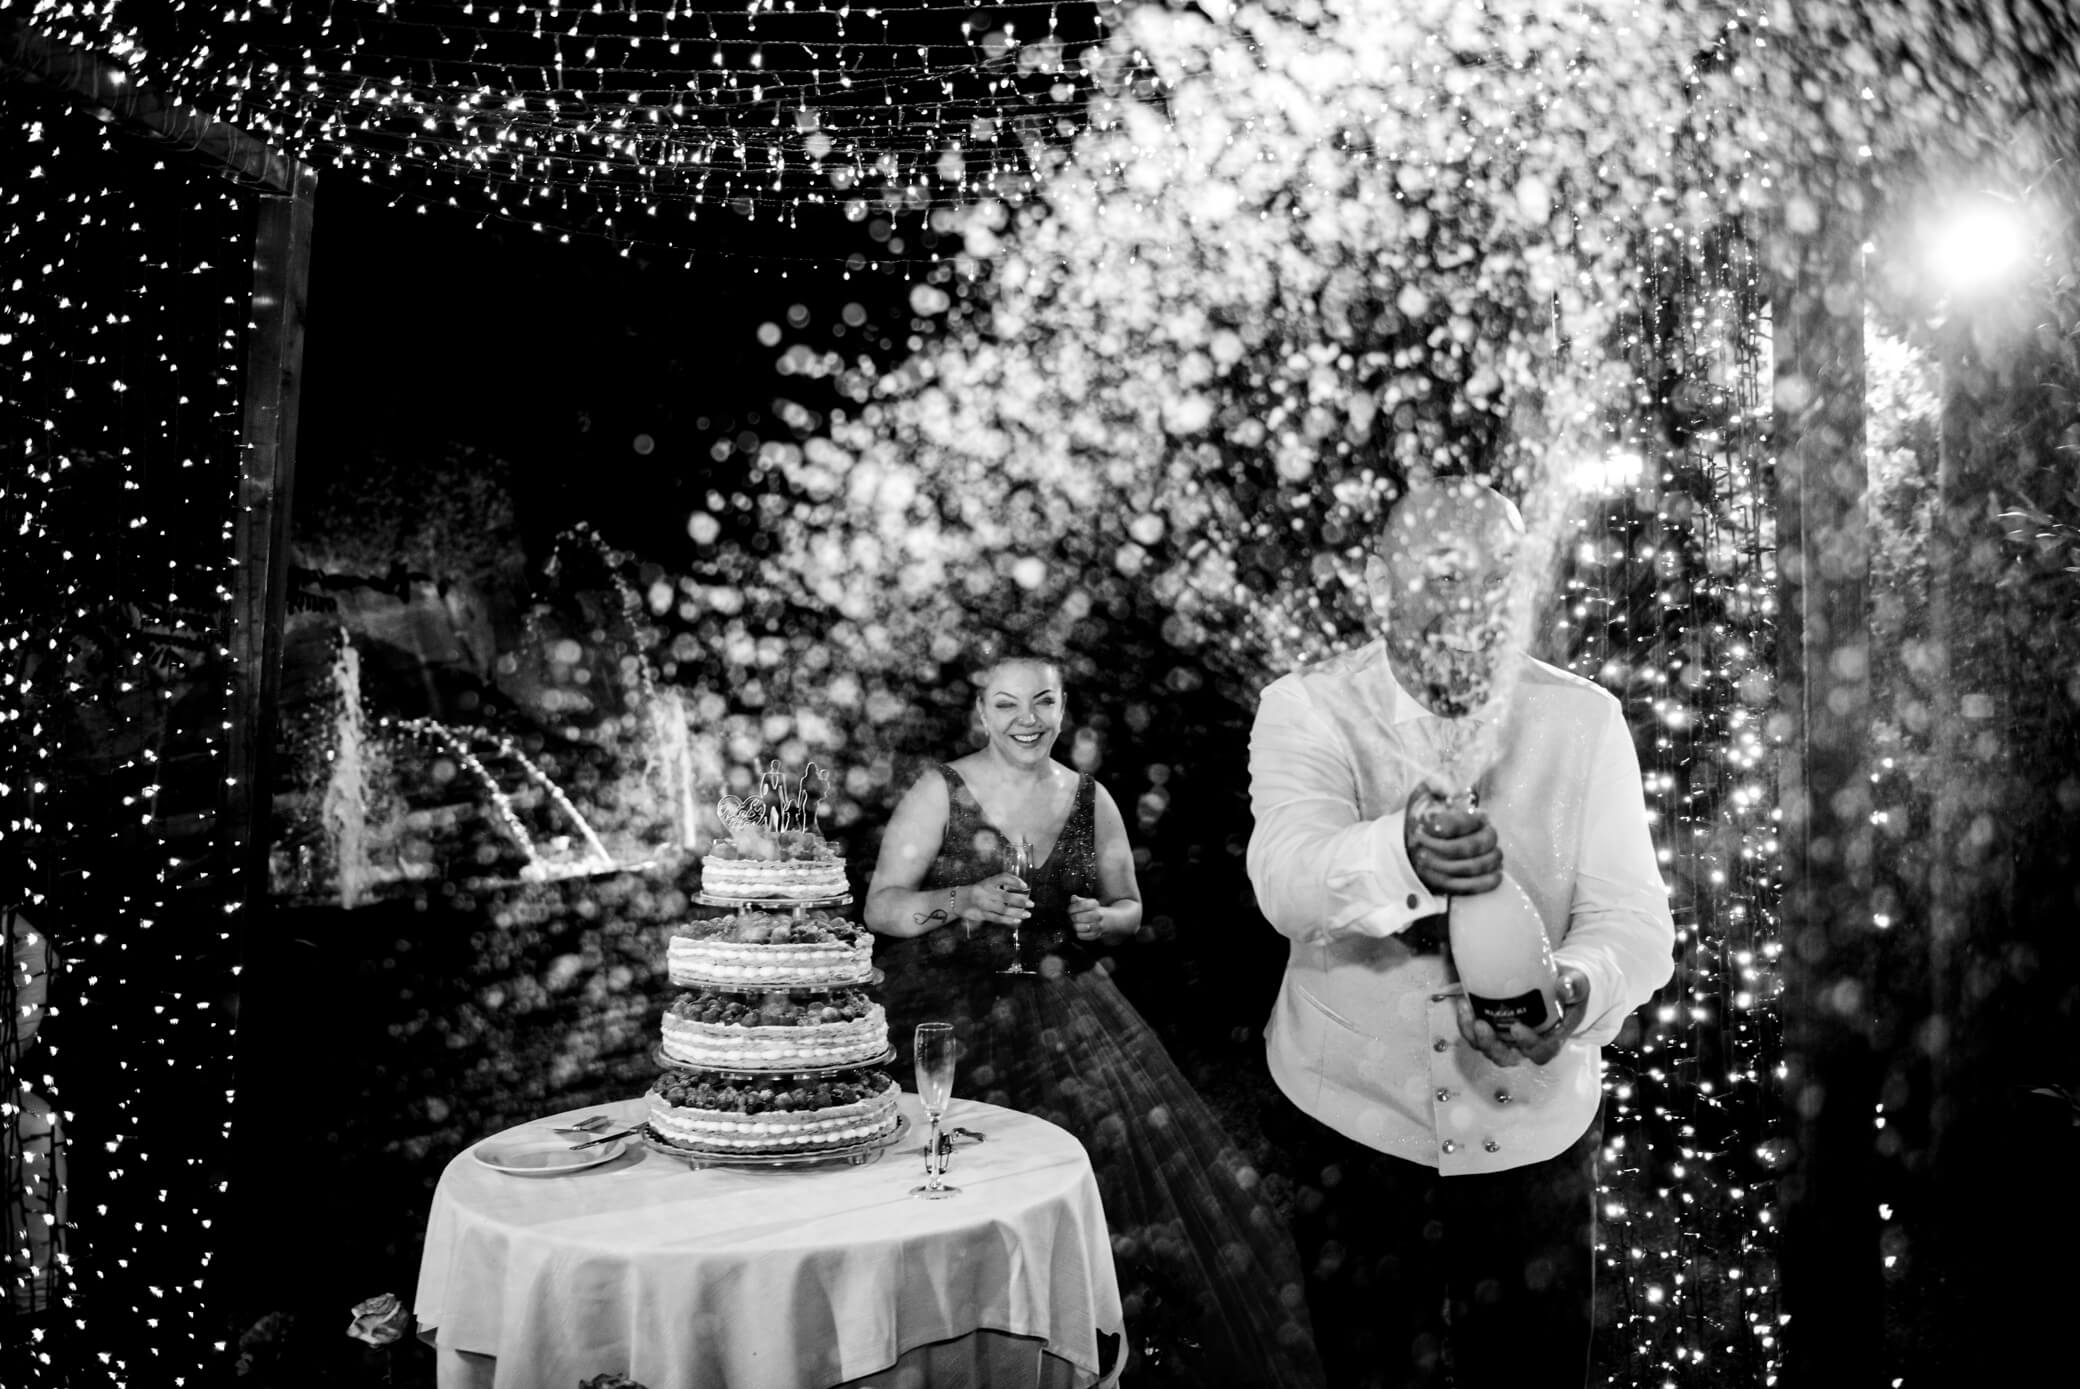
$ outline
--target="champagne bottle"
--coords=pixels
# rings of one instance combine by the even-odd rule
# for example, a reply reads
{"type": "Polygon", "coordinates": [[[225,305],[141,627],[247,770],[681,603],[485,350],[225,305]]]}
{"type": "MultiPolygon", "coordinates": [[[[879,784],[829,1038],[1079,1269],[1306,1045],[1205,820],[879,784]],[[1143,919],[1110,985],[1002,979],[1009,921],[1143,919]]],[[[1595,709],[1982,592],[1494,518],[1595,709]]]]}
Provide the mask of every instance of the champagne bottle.
{"type": "Polygon", "coordinates": [[[1514,1021],[1535,1032],[1544,1030],[1560,1018],[1557,972],[1543,922],[1525,890],[1505,872],[1498,887],[1482,894],[1452,897],[1447,908],[1447,931],[1453,960],[1475,1017],[1503,1032],[1514,1021]]]}

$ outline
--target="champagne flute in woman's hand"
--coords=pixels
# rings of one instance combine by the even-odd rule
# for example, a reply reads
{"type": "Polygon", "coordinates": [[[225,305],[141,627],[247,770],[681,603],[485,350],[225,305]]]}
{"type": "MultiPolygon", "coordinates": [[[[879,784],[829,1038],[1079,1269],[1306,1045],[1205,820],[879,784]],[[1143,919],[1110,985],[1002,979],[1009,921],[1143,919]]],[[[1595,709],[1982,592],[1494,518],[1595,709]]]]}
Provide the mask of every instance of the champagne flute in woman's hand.
{"type": "MultiPolygon", "coordinates": [[[[1002,870],[1017,877],[1030,903],[1030,874],[1032,870],[1033,844],[1021,836],[1007,839],[1003,843],[1001,853],[1002,870]]],[[[1035,972],[1024,967],[1020,945],[1019,923],[1012,923],[1012,963],[998,972],[1002,974],[1030,974],[1035,972]]]]}
{"type": "Polygon", "coordinates": [[[930,1131],[926,1147],[927,1182],[909,1191],[910,1196],[925,1199],[938,1199],[957,1193],[959,1189],[943,1183],[946,1155],[941,1140],[941,1120],[949,1100],[956,1059],[955,1040],[952,1025],[940,1022],[928,1022],[916,1026],[914,1044],[917,1089],[920,1101],[930,1117],[930,1131]]]}

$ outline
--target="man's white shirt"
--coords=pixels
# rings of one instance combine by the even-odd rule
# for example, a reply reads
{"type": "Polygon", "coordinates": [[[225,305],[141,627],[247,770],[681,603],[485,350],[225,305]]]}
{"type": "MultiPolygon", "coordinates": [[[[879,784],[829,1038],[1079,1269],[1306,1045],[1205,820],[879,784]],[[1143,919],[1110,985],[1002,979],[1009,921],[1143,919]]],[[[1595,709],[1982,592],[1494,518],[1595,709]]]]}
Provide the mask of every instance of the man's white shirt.
{"type": "Polygon", "coordinates": [[[1653,845],[1636,755],[1617,700],[1596,685],[1522,657],[1493,740],[1496,759],[1478,784],[1510,873],[1536,904],[1559,963],[1579,969],[1590,984],[1588,1011],[1580,1028],[1547,1065],[1495,1066],[1459,1037],[1451,994],[1457,988],[1442,957],[1408,951],[1399,933],[1448,905],[1419,881],[1405,851],[1405,805],[1439,757],[1426,725],[1438,722],[1396,682],[1379,642],[1274,681],[1262,696],[1250,744],[1254,827],[1246,859],[1261,911],[1290,940],[1287,970],[1266,1036],[1272,1077],[1300,1108],[1354,1140],[1451,1174],[1501,1170],[1556,1156],[1587,1129],[1601,1095],[1601,1048],[1672,973],[1673,925],[1653,845]]]}

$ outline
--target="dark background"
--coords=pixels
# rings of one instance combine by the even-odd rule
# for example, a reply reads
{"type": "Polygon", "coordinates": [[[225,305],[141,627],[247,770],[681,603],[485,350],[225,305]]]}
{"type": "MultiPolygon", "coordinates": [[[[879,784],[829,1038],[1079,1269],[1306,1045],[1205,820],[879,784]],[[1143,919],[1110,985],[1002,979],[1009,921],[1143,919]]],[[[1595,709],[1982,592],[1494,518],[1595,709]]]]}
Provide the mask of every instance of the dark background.
{"type": "Polygon", "coordinates": [[[771,416],[771,400],[783,383],[771,366],[780,349],[757,343],[760,324],[781,323],[790,303],[810,308],[810,328],[786,333],[855,350],[895,341],[882,331],[832,336],[842,305],[859,301],[879,324],[905,321],[906,267],[845,274],[845,256],[878,250],[862,224],[847,224],[835,211],[810,209],[803,225],[780,235],[721,210],[704,221],[701,247],[620,254],[605,241],[579,235],[568,244],[513,223],[485,222],[435,203],[423,214],[340,171],[320,179],[311,276],[296,488],[303,498],[354,485],[372,456],[425,463],[452,442],[471,445],[509,463],[524,539],[535,555],[575,520],[592,519],[611,542],[671,568],[684,566],[687,513],[722,469],[708,452],[718,438],[785,435],[771,416]],[[653,452],[638,453],[637,436],[649,435],[653,452]]]}

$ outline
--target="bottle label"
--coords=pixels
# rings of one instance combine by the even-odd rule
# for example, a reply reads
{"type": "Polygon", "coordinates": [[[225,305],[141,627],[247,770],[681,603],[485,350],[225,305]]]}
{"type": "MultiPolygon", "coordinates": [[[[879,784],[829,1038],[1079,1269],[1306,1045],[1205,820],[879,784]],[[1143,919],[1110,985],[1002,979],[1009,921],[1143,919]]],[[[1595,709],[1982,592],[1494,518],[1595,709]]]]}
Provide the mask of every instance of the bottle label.
{"type": "Polygon", "coordinates": [[[1542,1029],[1553,1019],[1544,992],[1535,989],[1509,998],[1491,998],[1469,993],[1468,1000],[1475,1017],[1503,1032],[1514,1021],[1534,1032],[1542,1029]]]}

